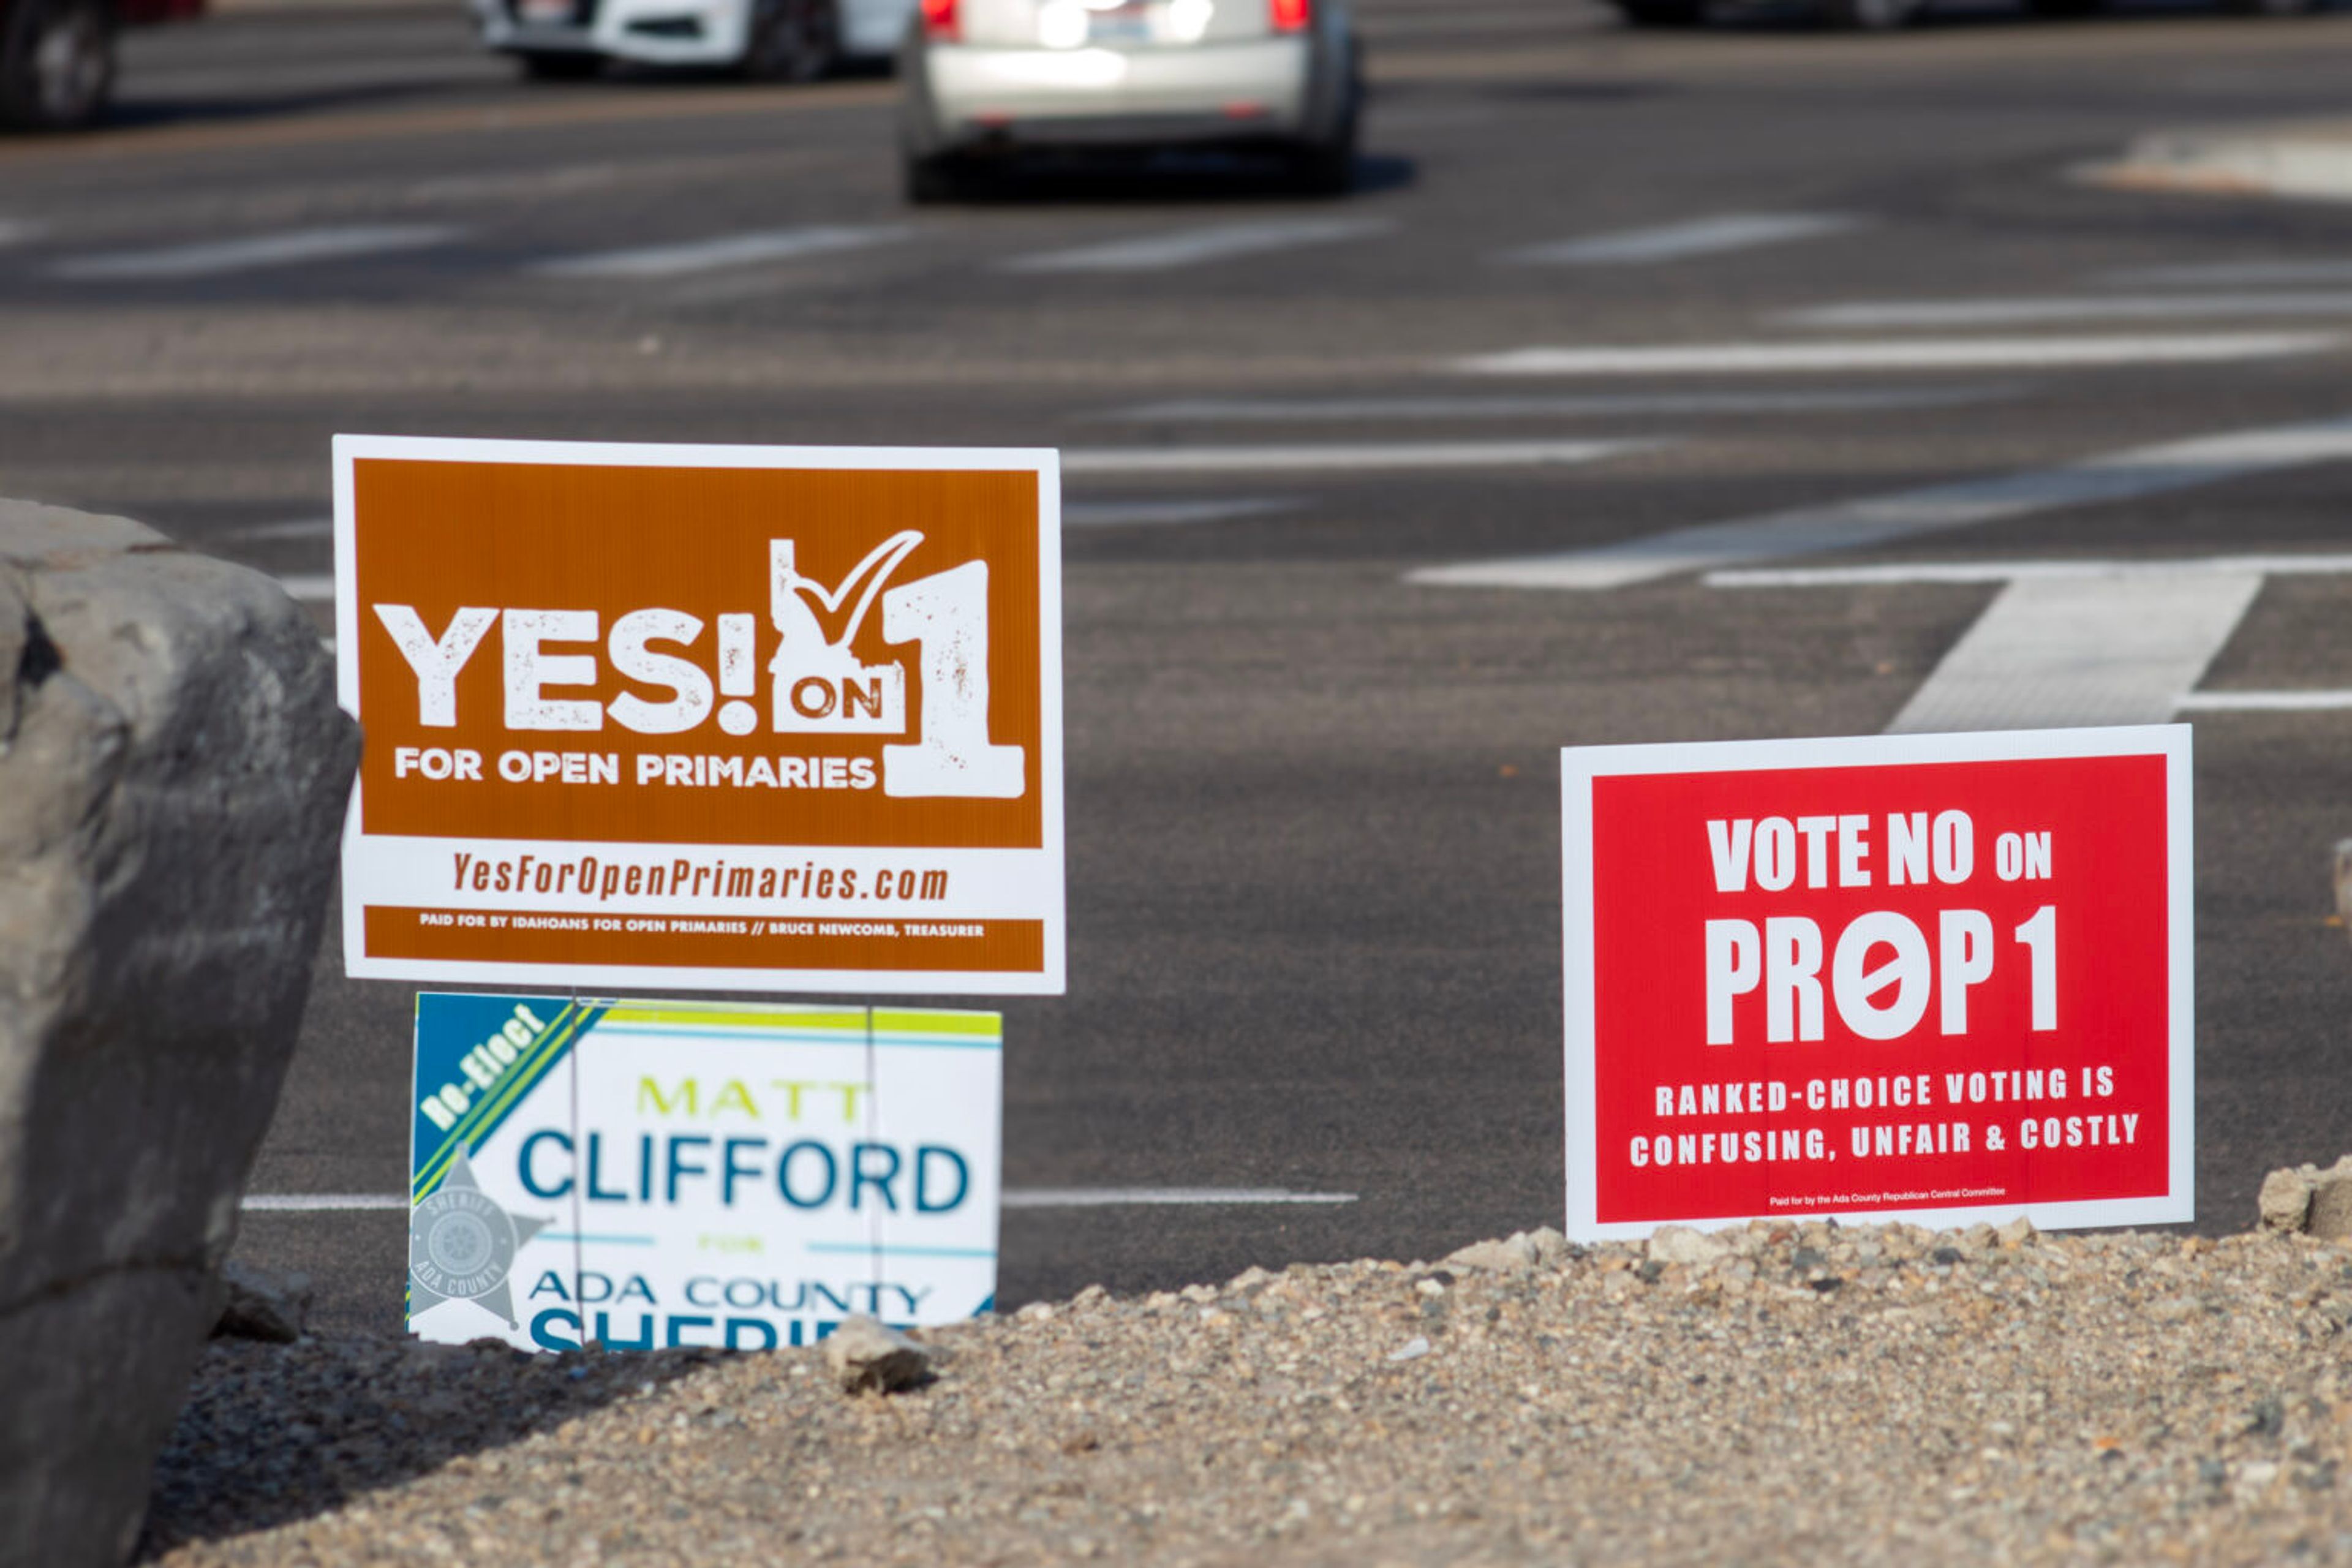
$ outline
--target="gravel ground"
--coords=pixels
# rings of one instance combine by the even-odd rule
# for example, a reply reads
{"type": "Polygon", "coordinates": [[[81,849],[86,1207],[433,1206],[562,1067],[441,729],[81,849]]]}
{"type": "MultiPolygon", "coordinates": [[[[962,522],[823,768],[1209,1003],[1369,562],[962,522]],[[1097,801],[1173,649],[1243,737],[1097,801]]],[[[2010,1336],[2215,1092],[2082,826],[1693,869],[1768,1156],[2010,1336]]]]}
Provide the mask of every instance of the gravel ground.
{"type": "Polygon", "coordinates": [[[2345,1365],[2352,1249],[2300,1237],[2075,1236],[1780,1226],[1710,1238],[1673,1231],[1644,1247],[1486,1246],[1489,1264],[1305,1266],[1134,1300],[1100,1293],[926,1337],[944,1356],[937,1381],[915,1394],[845,1398],[816,1352],[543,1357],[353,1338],[211,1347],[159,1472],[142,1560],[170,1564],[527,1563],[1512,1563],[1539,1562],[2352,1562],[2352,1379],[2345,1365]]]}

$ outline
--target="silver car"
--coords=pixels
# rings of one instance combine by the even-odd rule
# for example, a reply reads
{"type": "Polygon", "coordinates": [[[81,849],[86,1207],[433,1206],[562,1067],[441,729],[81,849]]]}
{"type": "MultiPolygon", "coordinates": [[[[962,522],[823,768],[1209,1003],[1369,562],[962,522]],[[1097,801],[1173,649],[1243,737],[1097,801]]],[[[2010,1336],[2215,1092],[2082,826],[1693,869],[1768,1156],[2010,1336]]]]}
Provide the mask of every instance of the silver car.
{"type": "Polygon", "coordinates": [[[1185,145],[1236,147],[1278,153],[1302,187],[1336,195],[1350,185],[1362,95],[1358,43],[1340,0],[923,0],[901,63],[904,89],[902,140],[907,195],[919,204],[955,197],[976,169],[1023,150],[1185,145]]]}

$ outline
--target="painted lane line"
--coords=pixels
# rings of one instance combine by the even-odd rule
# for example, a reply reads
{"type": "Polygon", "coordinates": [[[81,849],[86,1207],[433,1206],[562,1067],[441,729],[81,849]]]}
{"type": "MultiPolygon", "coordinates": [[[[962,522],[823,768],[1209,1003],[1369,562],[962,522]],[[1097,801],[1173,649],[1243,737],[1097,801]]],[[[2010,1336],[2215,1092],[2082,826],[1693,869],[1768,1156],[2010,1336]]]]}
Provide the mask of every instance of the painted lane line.
{"type": "Polygon", "coordinates": [[[1622,347],[1535,347],[1456,359],[1441,367],[1457,374],[1505,376],[1588,376],[1685,374],[1767,374],[1826,372],[2024,368],[2044,369],[2224,362],[2312,353],[2333,348],[2342,341],[2338,333],[2276,332],[2097,336],[1831,341],[1810,342],[1761,342],[1622,347]]]}
{"type": "Polygon", "coordinates": [[[1848,214],[1792,212],[1789,213],[1735,213],[1534,246],[1503,253],[1499,260],[1526,265],[1637,265],[1678,260],[1811,238],[1849,231],[1861,226],[1862,220],[1848,214]]]}
{"type": "Polygon", "coordinates": [[[1306,504],[1301,499],[1241,498],[1227,500],[1065,503],[1061,520],[1067,527],[1119,527],[1192,524],[1222,521],[1295,510],[1306,504]]]}
{"type": "Polygon", "coordinates": [[[1948,654],[1888,729],[1899,732],[2164,721],[2181,712],[2297,712],[2352,710],[2352,690],[2197,692],[2194,687],[2229,640],[2269,575],[2352,574],[2352,554],[2220,556],[2203,559],[1927,563],[1818,569],[1727,571],[1707,574],[1708,585],[1729,589],[2004,583],[2003,591],[1948,654]]]}
{"type": "Polygon", "coordinates": [[[1706,575],[1706,585],[1722,588],[1774,588],[1859,585],[2000,584],[2022,579],[2168,575],[2219,572],[2276,575],[2352,574],[2352,554],[2306,555],[2257,555],[2158,560],[1919,562],[1819,568],[1762,568],[1717,571],[1706,575]]]}
{"type": "Polygon", "coordinates": [[[1306,472],[1512,467],[1582,464],[1662,444],[1654,439],[1559,440],[1399,444],[1114,448],[1065,451],[1061,468],[1066,475],[1222,472],[1306,472]]]}
{"type": "Polygon", "coordinates": [[[2145,498],[2317,462],[2352,458],[2352,418],[2201,437],[2102,456],[2068,466],[2015,473],[1677,530],[1583,551],[1428,568],[1409,574],[1408,581],[1436,585],[1597,590],[1748,562],[1865,548],[1916,535],[2021,517],[2049,510],[2145,498]]]}
{"type": "Polygon", "coordinates": [[[719,236],[699,241],[583,254],[540,263],[529,269],[541,276],[571,279],[652,279],[685,276],[721,269],[855,251],[904,240],[913,232],[905,228],[818,226],[719,236]]]}
{"type": "Polygon", "coordinates": [[[1479,420],[1526,417],[1608,417],[1730,414],[1787,415],[1938,409],[2014,399],[2031,389],[2019,383],[1943,387],[1861,387],[1790,391],[1582,395],[1177,400],[1085,416],[1087,419],[1142,423],[1282,423],[1479,420]]]}
{"type": "Polygon", "coordinates": [[[1003,264],[1003,269],[1022,273],[1135,272],[1166,270],[1301,247],[1370,237],[1391,231],[1393,224],[1381,218],[1274,220],[1218,225],[1016,258],[1003,264]]]}
{"type": "Polygon", "coordinates": [[[1121,1206],[1333,1205],[1356,1204],[1360,1195],[1350,1193],[1302,1193],[1276,1189],[1130,1188],[1127,1189],[1006,1189],[1002,1195],[1002,1206],[1007,1209],[1042,1209],[1121,1206]]]}
{"type": "Polygon", "coordinates": [[[463,231],[447,226],[355,226],[302,229],[157,249],[101,253],[68,258],[49,268],[52,277],[75,281],[182,279],[429,248],[453,243],[463,231]]]}
{"type": "Polygon", "coordinates": [[[336,588],[335,578],[331,574],[289,574],[278,578],[280,588],[291,598],[301,603],[326,604],[334,602],[336,588]]]}
{"type": "Polygon", "coordinates": [[[2295,712],[2352,710],[2352,689],[2315,689],[2311,690],[2241,690],[2190,692],[2179,699],[2176,708],[2180,711],[2231,712],[2295,712]]]}
{"type": "Polygon", "coordinates": [[[2100,275],[2098,282],[2113,286],[2152,288],[2258,288],[2352,283],[2352,259],[2328,260],[2270,260],[2169,266],[2116,270],[2100,275]]]}
{"type": "Polygon", "coordinates": [[[42,237],[47,231],[47,225],[28,220],[0,219],[0,248],[28,243],[42,237]]]}
{"type": "Polygon", "coordinates": [[[333,520],[326,518],[310,518],[243,526],[226,531],[225,537],[242,540],[267,540],[331,538],[333,531],[333,520]]]}
{"type": "Polygon", "coordinates": [[[2021,579],[2008,585],[1951,649],[1890,725],[1889,734],[2167,722],[2228,641],[2263,584],[2260,574],[2236,572],[2180,573],[2096,577],[2021,579]]]}
{"type": "Polygon", "coordinates": [[[1998,298],[1897,301],[1864,301],[1805,309],[1781,314],[1777,320],[1800,327],[1841,329],[1933,328],[2027,325],[2077,321],[2177,321],[2198,318],[2308,318],[2352,316],[2352,290],[2262,293],[2176,293],[2151,295],[1998,298]]]}
{"type": "MultiPolygon", "coordinates": [[[[1125,1206],[1202,1206],[1335,1205],[1357,1203],[1360,1195],[1349,1193],[1301,1193],[1277,1189],[1162,1188],[1118,1188],[1023,1189],[1004,1189],[1000,1201],[1004,1209],[1047,1209],[1125,1206]]],[[[406,1194],[266,1194],[247,1195],[240,1205],[246,1212],[283,1213],[403,1212],[412,1206],[406,1194]]]]}

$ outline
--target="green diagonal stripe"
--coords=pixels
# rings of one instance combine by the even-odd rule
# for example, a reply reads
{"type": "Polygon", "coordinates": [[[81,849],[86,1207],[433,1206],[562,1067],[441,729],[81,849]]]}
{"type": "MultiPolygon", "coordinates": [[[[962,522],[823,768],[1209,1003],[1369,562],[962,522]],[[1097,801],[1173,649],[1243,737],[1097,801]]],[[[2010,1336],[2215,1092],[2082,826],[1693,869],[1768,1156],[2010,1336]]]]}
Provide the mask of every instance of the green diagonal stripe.
{"type": "Polygon", "coordinates": [[[602,1016],[602,1011],[570,1003],[496,1095],[480,1101],[462,1119],[415,1175],[412,1185],[412,1203],[420,1201],[438,1187],[459,1146],[470,1151],[483,1142],[520,1100],[566,1052],[575,1037],[602,1016]]]}

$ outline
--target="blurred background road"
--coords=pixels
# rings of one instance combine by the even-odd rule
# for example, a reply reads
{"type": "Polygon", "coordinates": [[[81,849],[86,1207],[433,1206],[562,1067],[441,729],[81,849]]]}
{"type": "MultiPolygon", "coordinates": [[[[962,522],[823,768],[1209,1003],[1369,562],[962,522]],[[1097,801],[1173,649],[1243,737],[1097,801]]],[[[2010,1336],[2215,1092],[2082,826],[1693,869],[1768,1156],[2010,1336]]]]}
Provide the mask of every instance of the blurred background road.
{"type": "MultiPolygon", "coordinates": [[[[2352,16],[2265,21],[2179,8],[2056,25],[1990,6],[1875,37],[1768,15],[1709,32],[1637,34],[1583,0],[1363,0],[1373,92],[1355,195],[1304,202],[1208,162],[1028,184],[975,205],[910,210],[898,201],[891,83],[877,75],[793,89],[651,76],[527,88],[477,49],[454,7],[248,10],[130,37],[113,122],[85,136],[0,139],[0,492],[127,512],[274,574],[328,612],[328,437],[337,431],[650,440],[1058,445],[1066,454],[1070,995],[1008,1005],[1006,1180],[1021,1190],[1252,1189],[1318,1201],[1018,1208],[1006,1215],[1003,1299],[1223,1277],[1254,1261],[1422,1256],[1559,1216],[1559,745],[1875,731],[1899,722],[2180,714],[2198,724],[2200,1223],[2242,1227],[2265,1167],[2341,1153],[2352,1127],[2352,952],[2330,917],[2329,849],[2352,828],[2352,207],[2116,188],[2076,177],[2151,130],[2343,113],[2352,76],[2352,16]]],[[[294,1198],[403,1190],[410,990],[346,982],[331,943],[256,1192],[294,1198]]],[[[245,1254],[320,1277],[328,1324],[395,1324],[405,1232],[399,1212],[298,1208],[249,1214],[245,1254]]]]}

